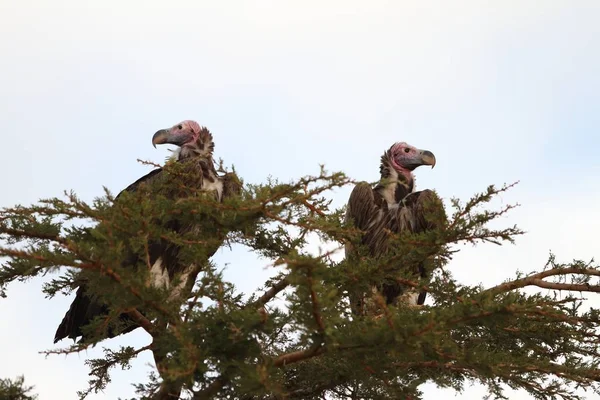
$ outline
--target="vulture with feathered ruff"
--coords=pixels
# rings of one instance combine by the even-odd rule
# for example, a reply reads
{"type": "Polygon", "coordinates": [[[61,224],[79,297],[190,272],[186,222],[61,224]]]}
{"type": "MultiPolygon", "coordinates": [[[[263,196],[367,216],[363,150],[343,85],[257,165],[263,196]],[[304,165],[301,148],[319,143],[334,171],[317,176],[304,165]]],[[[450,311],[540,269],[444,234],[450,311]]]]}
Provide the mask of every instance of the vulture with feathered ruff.
{"type": "MultiPolygon", "coordinates": [[[[378,184],[373,188],[370,184],[363,182],[357,184],[350,195],[345,219],[363,232],[361,243],[368,250],[369,256],[376,258],[388,252],[388,231],[395,233],[407,232],[418,233],[441,226],[446,218],[442,202],[432,190],[414,191],[415,181],[413,172],[418,166],[426,165],[435,166],[436,159],[432,152],[416,148],[401,141],[393,145],[382,155],[380,168],[381,178],[378,184]],[[443,216],[444,221],[434,220],[427,214],[432,215],[443,216]]],[[[371,288],[380,292],[387,304],[396,304],[400,298],[406,298],[409,305],[423,305],[427,292],[419,292],[391,280],[371,288]]],[[[367,294],[350,293],[351,308],[355,315],[364,315],[370,313],[371,305],[367,304],[367,294]]],[[[397,265],[394,269],[399,270],[409,268],[414,272],[415,278],[426,277],[424,261],[413,265],[397,265]]],[[[346,245],[346,257],[352,258],[360,255],[352,245],[346,245]]]]}
{"type": "MultiPolygon", "coordinates": [[[[152,144],[172,144],[178,146],[171,158],[174,162],[183,163],[186,172],[191,168],[200,170],[195,181],[189,185],[194,190],[213,192],[218,201],[241,194],[241,184],[234,173],[228,173],[222,176],[218,175],[214,165],[213,154],[214,144],[212,135],[208,129],[191,120],[186,120],[170,128],[157,131],[152,137],[152,144]]],[[[167,288],[176,295],[180,295],[184,287],[190,288],[194,283],[204,260],[199,260],[198,264],[184,265],[178,261],[179,246],[166,240],[149,242],[148,248],[151,282],[155,287],[167,288]],[[179,283],[176,288],[171,285],[176,277],[179,283]]],[[[96,317],[109,314],[107,306],[92,299],[86,292],[86,284],[82,283],[78,288],[76,296],[55,333],[54,343],[66,337],[74,339],[82,335],[81,343],[87,340],[81,329],[87,325],[96,317]]],[[[169,176],[161,168],[157,168],[130,185],[115,198],[116,203],[124,192],[134,192],[145,185],[153,190],[169,176]]],[[[175,217],[163,226],[181,235],[197,230],[193,225],[180,223],[175,217]]],[[[108,329],[108,338],[132,331],[138,327],[126,314],[122,314],[119,319],[129,327],[117,332],[111,328],[108,329]]],[[[125,268],[140,264],[140,256],[131,252],[121,263],[125,268]]],[[[207,259],[218,250],[219,244],[206,249],[207,259]]],[[[176,200],[179,195],[171,191],[165,195],[176,200]]]]}

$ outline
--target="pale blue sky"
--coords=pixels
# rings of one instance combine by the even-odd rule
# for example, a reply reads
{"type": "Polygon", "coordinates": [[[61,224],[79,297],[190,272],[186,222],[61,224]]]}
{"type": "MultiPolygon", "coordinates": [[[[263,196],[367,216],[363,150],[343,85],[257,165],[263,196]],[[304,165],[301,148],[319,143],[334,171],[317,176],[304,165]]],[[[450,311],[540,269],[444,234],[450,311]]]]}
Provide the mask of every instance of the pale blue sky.
{"type": "MultiPolygon", "coordinates": [[[[436,153],[437,168],[417,170],[419,188],[435,188],[446,199],[455,196],[465,198],[489,185],[521,180],[521,184],[502,198],[503,203],[519,201],[523,206],[501,222],[507,225],[517,222],[529,233],[513,246],[464,246],[449,268],[465,283],[490,285],[511,277],[517,268],[525,272],[542,266],[551,248],[561,260],[598,256],[595,234],[600,221],[600,162],[596,157],[600,124],[600,2],[596,1],[345,1],[170,1],[82,1],[0,0],[0,125],[3,129],[0,165],[3,171],[0,206],[31,202],[72,189],[88,200],[102,193],[102,184],[116,193],[149,170],[135,161],[139,158],[163,162],[167,149],[154,150],[149,142],[154,131],[188,118],[210,127],[216,139],[216,155],[233,164],[247,182],[262,182],[269,175],[285,180],[318,171],[319,162],[334,170],[343,170],[357,179],[376,180],[380,154],[395,141],[405,141],[436,153]]],[[[72,298],[45,300],[39,291],[41,278],[28,283],[11,285],[7,300],[0,300],[0,378],[24,373],[44,399],[76,399],[75,391],[84,388],[87,378],[86,355],[44,358],[36,352],[51,348],[54,331],[72,298]]],[[[271,272],[262,268],[268,263],[238,249],[219,252],[216,261],[229,264],[227,274],[245,293],[260,285],[271,272]]],[[[132,371],[118,372],[106,392],[92,399],[124,397],[132,394],[130,383],[143,381],[149,357],[143,357],[132,371]]],[[[148,343],[143,332],[136,332],[107,344],[148,343]]],[[[475,387],[456,397],[460,399],[480,399],[483,393],[475,387]]],[[[455,395],[426,387],[426,400],[455,395]]],[[[333,194],[337,206],[345,203],[350,189],[333,194]]]]}

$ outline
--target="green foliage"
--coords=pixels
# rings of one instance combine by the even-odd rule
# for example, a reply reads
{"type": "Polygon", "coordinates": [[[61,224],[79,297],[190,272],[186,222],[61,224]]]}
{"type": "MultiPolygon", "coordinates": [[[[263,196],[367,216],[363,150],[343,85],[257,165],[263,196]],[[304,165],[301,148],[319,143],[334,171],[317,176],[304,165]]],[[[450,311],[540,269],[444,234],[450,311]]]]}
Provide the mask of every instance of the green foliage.
{"type": "Polygon", "coordinates": [[[23,376],[19,376],[13,380],[9,379],[0,379],[0,400],[35,400],[39,397],[35,394],[30,394],[34,387],[25,385],[23,376]]]}
{"type": "Polygon", "coordinates": [[[152,342],[140,348],[105,349],[104,358],[88,360],[92,378],[80,398],[104,388],[110,381],[112,367],[128,368],[131,360],[143,351],[152,351],[158,370],[136,388],[139,398],[166,399],[180,394],[187,398],[294,399],[351,398],[388,399],[420,397],[419,386],[427,381],[461,391],[470,380],[485,384],[493,395],[502,398],[502,387],[523,388],[539,399],[578,399],[574,387],[597,391],[600,378],[598,346],[598,309],[583,310],[581,300],[572,295],[527,294],[521,289],[529,285],[567,291],[599,291],[592,278],[600,275],[598,266],[580,261],[558,265],[552,256],[546,270],[489,288],[460,284],[444,268],[460,243],[510,243],[523,232],[516,227],[493,229],[488,225],[514,208],[510,205],[495,211],[485,207],[498,195],[511,187],[489,188],[466,202],[451,200],[452,213],[445,227],[416,235],[391,235],[391,253],[374,260],[366,257],[336,261],[335,254],[343,244],[358,246],[359,231],[343,223],[344,209],[332,209],[328,193],[352,183],[343,173],[322,172],[286,184],[271,180],[261,185],[246,185],[242,196],[219,203],[211,197],[190,189],[193,173],[172,164],[165,166],[170,178],[136,192],[123,194],[116,202],[110,193],[88,204],[69,192],[64,199],[46,199],[33,206],[5,208],[0,213],[0,256],[7,258],[0,270],[0,294],[12,282],[51,272],[53,277],[43,289],[48,297],[68,292],[84,281],[93,295],[110,307],[109,316],[96,319],[86,328],[93,340],[48,353],[75,353],[102,340],[109,327],[120,328],[119,314],[128,313],[152,335],[152,342]],[[205,256],[225,238],[229,244],[241,244],[256,255],[273,261],[273,277],[246,299],[205,256]],[[203,264],[195,286],[179,297],[162,288],[149,286],[149,243],[160,240],[182,247],[181,261],[203,264]],[[352,291],[370,292],[372,284],[392,279],[427,291],[436,304],[417,309],[402,305],[382,307],[382,314],[359,317],[350,314],[347,294],[352,291]],[[426,260],[434,259],[428,267],[433,277],[428,281],[397,271],[397,266],[426,260]],[[173,229],[178,224],[195,224],[201,229],[182,236],[173,229]],[[335,250],[314,252],[315,239],[329,243],[335,250]],[[177,189],[176,199],[167,194],[177,189]]]}

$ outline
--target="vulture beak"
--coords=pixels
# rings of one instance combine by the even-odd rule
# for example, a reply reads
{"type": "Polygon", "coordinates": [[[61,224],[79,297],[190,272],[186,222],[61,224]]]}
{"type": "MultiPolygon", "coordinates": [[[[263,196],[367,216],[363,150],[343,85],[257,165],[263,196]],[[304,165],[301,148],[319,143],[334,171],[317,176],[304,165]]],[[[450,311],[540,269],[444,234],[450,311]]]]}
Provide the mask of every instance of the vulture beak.
{"type": "Polygon", "coordinates": [[[158,131],[153,135],[152,139],[152,143],[155,148],[157,144],[173,144],[179,146],[183,145],[189,139],[189,135],[187,134],[176,133],[172,133],[172,129],[163,129],[158,131]]]}
{"type": "Polygon", "coordinates": [[[172,136],[169,129],[163,129],[158,131],[153,135],[152,139],[152,143],[155,148],[156,148],[156,144],[160,144],[169,143],[171,136],[172,136]]]}
{"type": "Polygon", "coordinates": [[[421,165],[431,165],[433,170],[436,163],[436,159],[434,154],[431,152],[427,150],[422,150],[420,151],[421,165]]]}
{"type": "Polygon", "coordinates": [[[417,153],[414,158],[404,162],[404,167],[412,171],[413,170],[420,166],[426,165],[430,165],[434,167],[436,163],[435,157],[433,153],[427,150],[417,150],[417,153]]]}

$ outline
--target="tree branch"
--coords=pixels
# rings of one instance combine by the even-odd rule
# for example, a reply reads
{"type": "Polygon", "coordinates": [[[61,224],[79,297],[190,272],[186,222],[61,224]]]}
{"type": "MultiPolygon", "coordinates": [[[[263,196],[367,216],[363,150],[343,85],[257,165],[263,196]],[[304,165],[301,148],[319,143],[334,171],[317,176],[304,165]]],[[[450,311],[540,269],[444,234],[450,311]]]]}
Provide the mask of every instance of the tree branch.
{"type": "Polygon", "coordinates": [[[320,355],[326,352],[326,348],[321,345],[323,344],[318,344],[318,345],[308,349],[285,354],[278,357],[273,360],[273,365],[277,367],[281,367],[290,364],[304,360],[320,355]]]}
{"type": "Polygon", "coordinates": [[[555,276],[573,274],[578,274],[590,276],[600,276],[600,270],[592,268],[582,268],[571,267],[567,268],[555,268],[540,272],[526,277],[501,284],[488,289],[481,293],[499,294],[528,286],[537,286],[543,288],[549,289],[571,291],[594,292],[600,293],[600,285],[578,284],[572,284],[549,282],[544,281],[543,279],[551,276],[555,276]]]}
{"type": "Polygon", "coordinates": [[[155,326],[142,314],[135,308],[133,308],[125,311],[130,317],[148,333],[152,336],[155,330],[155,326]]]}
{"type": "Polygon", "coordinates": [[[313,282],[312,273],[310,268],[308,268],[307,273],[307,279],[309,287],[312,306],[312,312],[320,334],[325,334],[325,328],[324,324],[323,319],[320,312],[319,307],[317,296],[315,291],[313,287],[313,282]]]}
{"type": "Polygon", "coordinates": [[[279,293],[285,289],[290,283],[287,276],[275,284],[258,299],[252,303],[245,306],[246,307],[258,307],[263,306],[275,297],[279,293]]]}

